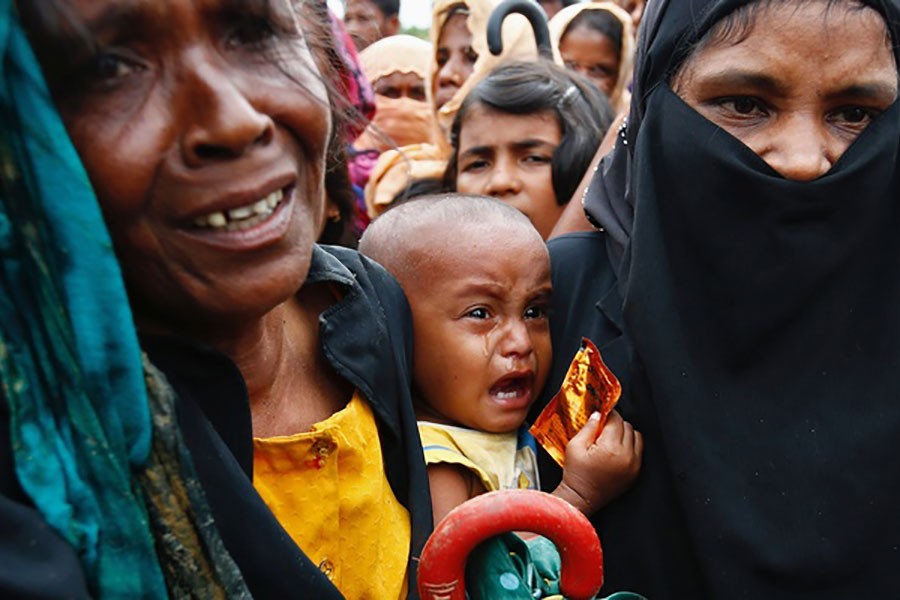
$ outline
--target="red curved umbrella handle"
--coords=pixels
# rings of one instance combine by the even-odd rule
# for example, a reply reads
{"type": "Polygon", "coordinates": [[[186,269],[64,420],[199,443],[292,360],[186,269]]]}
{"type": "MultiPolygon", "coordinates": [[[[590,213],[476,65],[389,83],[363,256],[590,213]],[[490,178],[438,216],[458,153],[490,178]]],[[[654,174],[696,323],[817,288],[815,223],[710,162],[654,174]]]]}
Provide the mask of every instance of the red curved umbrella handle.
{"type": "Polygon", "coordinates": [[[467,556],[478,544],[494,536],[511,531],[530,531],[547,537],[555,544],[561,559],[560,589],[565,597],[576,600],[593,598],[603,583],[602,549],[594,528],[585,516],[565,501],[549,494],[532,490],[506,490],[482,495],[468,501],[452,510],[436,528],[423,549],[418,570],[418,589],[422,600],[465,600],[465,588],[464,575],[467,556]]]}

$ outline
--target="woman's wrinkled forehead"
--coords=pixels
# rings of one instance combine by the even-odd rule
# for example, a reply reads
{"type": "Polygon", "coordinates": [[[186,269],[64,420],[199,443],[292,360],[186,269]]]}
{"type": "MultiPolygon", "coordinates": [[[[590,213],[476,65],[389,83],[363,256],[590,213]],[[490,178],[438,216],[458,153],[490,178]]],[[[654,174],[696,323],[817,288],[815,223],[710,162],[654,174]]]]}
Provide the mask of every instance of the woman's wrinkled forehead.
{"type": "MultiPolygon", "coordinates": [[[[674,71],[690,54],[700,40],[724,18],[741,8],[753,4],[779,5],[804,4],[810,0],[652,0],[648,5],[639,35],[635,76],[636,88],[647,90],[668,79],[674,71]]],[[[900,40],[900,2],[896,0],[819,0],[830,9],[865,5],[875,10],[884,17],[887,31],[892,40],[900,40]]],[[[900,65],[900,46],[894,42],[894,49],[900,65]]]]}

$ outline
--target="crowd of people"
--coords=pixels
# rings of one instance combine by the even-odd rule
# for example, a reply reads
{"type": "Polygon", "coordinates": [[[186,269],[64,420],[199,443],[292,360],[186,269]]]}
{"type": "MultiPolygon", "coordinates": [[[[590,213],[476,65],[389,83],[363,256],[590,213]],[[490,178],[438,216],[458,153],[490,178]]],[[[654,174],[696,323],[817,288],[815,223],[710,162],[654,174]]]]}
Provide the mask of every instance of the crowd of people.
{"type": "Polygon", "coordinates": [[[900,107],[900,0],[522,0],[545,15],[535,22],[513,10],[493,40],[488,21],[500,0],[433,0],[429,40],[401,33],[398,0],[345,0],[341,18],[322,0],[0,0],[0,282],[0,598],[418,598],[417,562],[434,527],[455,507],[486,492],[525,488],[550,492],[588,516],[604,545],[604,596],[627,590],[651,599],[892,597],[900,591],[900,465],[892,453],[900,428],[900,247],[900,107]],[[606,420],[595,412],[569,441],[562,466],[527,432],[560,387],[586,337],[621,383],[622,398],[606,420]]]}

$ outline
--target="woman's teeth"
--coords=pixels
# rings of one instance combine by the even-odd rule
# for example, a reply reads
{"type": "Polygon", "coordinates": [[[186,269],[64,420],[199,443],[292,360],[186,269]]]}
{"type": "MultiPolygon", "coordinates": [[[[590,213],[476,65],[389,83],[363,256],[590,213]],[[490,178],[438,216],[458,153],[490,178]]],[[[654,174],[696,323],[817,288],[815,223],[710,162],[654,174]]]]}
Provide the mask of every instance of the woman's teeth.
{"type": "Polygon", "coordinates": [[[247,229],[265,221],[275,210],[284,198],[284,190],[277,190],[264,198],[252,204],[222,212],[216,212],[194,220],[194,225],[199,228],[205,228],[223,231],[235,231],[247,229]]]}

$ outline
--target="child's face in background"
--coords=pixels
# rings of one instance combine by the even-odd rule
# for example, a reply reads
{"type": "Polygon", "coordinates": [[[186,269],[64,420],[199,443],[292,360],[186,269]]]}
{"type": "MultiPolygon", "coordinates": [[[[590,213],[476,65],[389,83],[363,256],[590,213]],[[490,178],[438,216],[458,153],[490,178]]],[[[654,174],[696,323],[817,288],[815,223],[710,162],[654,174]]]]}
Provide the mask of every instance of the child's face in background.
{"type": "Polygon", "coordinates": [[[414,319],[415,378],[423,419],[489,432],[510,432],[519,427],[546,380],[552,356],[547,310],[550,302],[550,264],[546,247],[538,236],[521,224],[493,223],[473,226],[465,232],[421,232],[434,235],[435,243],[430,256],[420,267],[419,281],[407,288],[414,319]]]}
{"type": "Polygon", "coordinates": [[[617,85],[619,70],[619,50],[609,37],[600,32],[588,27],[576,27],[568,31],[562,38],[559,45],[559,50],[567,68],[587,77],[599,89],[609,97],[617,85]]]}
{"type": "Polygon", "coordinates": [[[457,192],[492,196],[516,208],[529,217],[543,239],[547,239],[566,206],[557,203],[552,174],[552,157],[561,140],[562,133],[556,114],[544,112],[523,115],[503,113],[480,105],[474,105],[467,112],[460,127],[458,153],[457,192]]]}

